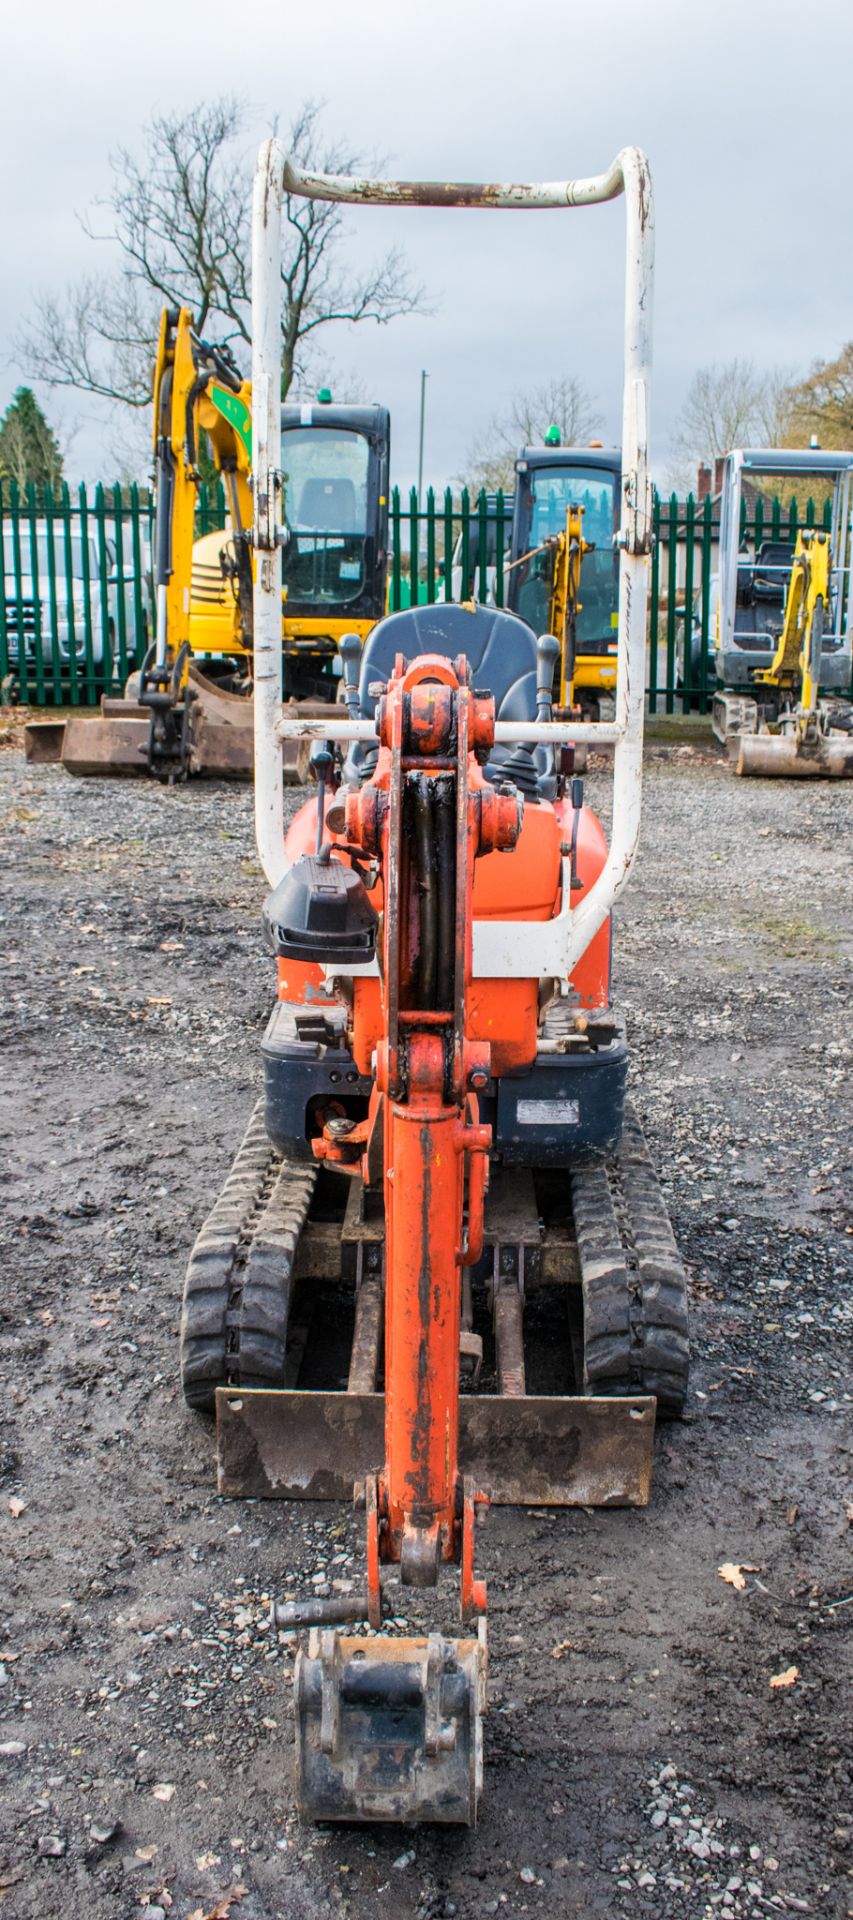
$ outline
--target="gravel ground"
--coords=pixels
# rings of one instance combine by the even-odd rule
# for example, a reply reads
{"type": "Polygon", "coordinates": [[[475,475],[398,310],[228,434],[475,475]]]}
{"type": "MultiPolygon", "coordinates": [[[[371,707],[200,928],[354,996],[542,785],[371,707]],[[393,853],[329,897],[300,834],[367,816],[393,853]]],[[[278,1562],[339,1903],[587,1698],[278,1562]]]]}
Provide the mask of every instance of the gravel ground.
{"type": "Polygon", "coordinates": [[[652,1504],[645,1512],[493,1513],[481,1538],[480,1569],[489,1577],[492,1683],[482,1824],[471,1833],[300,1830],[292,1806],[291,1650],[266,1630],[267,1596],[355,1576],[361,1528],[338,1509],[224,1505],[214,1495],[212,1430],[185,1411],[177,1385],[177,1320],[184,1262],[240,1138],[259,1082],[257,1042],[274,986],[257,927],[261,894],[247,791],[73,781],[56,769],[28,769],[15,749],[0,756],[3,803],[5,1254],[0,1322],[5,1383],[0,1419],[0,1526],[5,1567],[0,1678],[0,1903],[6,1916],[201,1917],[394,1916],[681,1916],[853,1913],[848,1635],[853,1624],[850,1327],[851,789],[735,780],[705,748],[656,748],[649,753],[643,855],[619,916],[615,985],[633,1036],[634,1085],[690,1272],[695,1363],[687,1421],[659,1436],[652,1504]]]}

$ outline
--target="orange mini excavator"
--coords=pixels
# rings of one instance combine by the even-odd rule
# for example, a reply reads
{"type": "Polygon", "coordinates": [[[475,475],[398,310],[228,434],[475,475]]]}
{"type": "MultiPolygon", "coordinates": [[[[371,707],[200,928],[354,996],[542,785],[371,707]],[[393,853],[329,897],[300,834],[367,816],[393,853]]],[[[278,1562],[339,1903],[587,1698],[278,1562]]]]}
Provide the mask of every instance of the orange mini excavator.
{"type": "Polygon", "coordinates": [[[271,141],[261,150],[254,201],[256,838],[270,885],[263,922],[278,964],[279,996],[263,1042],[266,1093],[188,1264],[181,1335],[183,1391],[191,1407],[217,1411],[220,1492],[255,1497],[338,1499],[354,1492],[366,1525],[364,1586],[275,1605],[274,1626],[308,1633],[295,1662],[298,1801],[306,1819],[475,1822],[482,1781],[486,1667],[486,1587],[475,1568],[476,1521],[489,1503],[641,1505],[648,1499],[655,1415],[680,1413],[688,1379],[684,1274],[641,1131],[626,1105],[625,1029],[611,1003],[611,909],[631,866],[639,829],[650,502],[646,458],[652,215],[648,165],[630,148],[599,178],[540,187],[459,187],[302,176],[271,141]],[[615,721],[604,725],[553,718],[555,640],[496,608],[444,605],[406,610],[342,641],[345,703],[336,717],[305,721],[281,706],[278,384],[279,212],[284,190],[316,197],[444,205],[573,206],[627,194],[628,250],[618,686],[615,721]],[[575,740],[612,746],[614,774],[610,848],[572,770],[575,740]],[[281,744],[297,735],[313,739],[317,792],[283,832],[281,744]],[[449,1569],[458,1568],[462,1635],[449,1637],[436,1613],[449,1569]],[[400,1635],[382,1625],[404,1605],[422,1631],[400,1635]]]}

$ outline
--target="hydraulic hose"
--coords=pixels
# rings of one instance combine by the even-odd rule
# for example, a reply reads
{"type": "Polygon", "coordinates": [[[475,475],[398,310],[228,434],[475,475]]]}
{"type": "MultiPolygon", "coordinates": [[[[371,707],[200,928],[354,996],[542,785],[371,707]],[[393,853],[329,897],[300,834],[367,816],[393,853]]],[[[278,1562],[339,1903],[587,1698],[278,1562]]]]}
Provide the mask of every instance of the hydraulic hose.
{"type": "Polygon", "coordinates": [[[415,834],[419,903],[419,921],[420,941],[418,967],[418,1004],[422,1010],[433,1010],[435,1003],[438,916],[431,784],[425,775],[419,775],[413,787],[415,834]]]}
{"type": "Polygon", "coordinates": [[[447,779],[439,779],[436,783],[435,812],[435,839],[437,882],[438,953],[437,970],[437,1007],[443,1011],[450,1011],[453,1007],[455,952],[455,824],[454,783],[447,779]]]}

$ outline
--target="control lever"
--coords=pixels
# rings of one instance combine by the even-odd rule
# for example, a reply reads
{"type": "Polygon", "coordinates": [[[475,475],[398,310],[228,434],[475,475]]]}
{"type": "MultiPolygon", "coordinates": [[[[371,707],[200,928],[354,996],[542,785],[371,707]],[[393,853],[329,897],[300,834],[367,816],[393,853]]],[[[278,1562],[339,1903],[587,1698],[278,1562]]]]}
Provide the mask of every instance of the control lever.
{"type": "Polygon", "coordinates": [[[352,632],[343,635],[341,639],[339,649],[343,670],[343,685],[344,699],[349,717],[353,719],[360,718],[359,683],[362,649],[362,642],[357,634],[352,632]]]}
{"type": "Polygon", "coordinates": [[[539,635],[536,645],[537,669],[537,721],[551,722],[553,716],[553,688],[555,667],[560,655],[560,644],[552,634],[539,635]]]}
{"type": "Polygon", "coordinates": [[[584,788],[582,778],[576,776],[572,779],[570,792],[573,811],[570,847],[571,891],[579,890],[582,884],[577,875],[577,844],[580,816],[584,801],[584,788]]]}
{"type": "Polygon", "coordinates": [[[334,767],[334,752],[329,742],[318,742],[312,750],[309,763],[313,775],[317,782],[317,829],[315,851],[318,855],[322,847],[325,825],[325,801],[327,786],[331,785],[331,779],[334,767]]]}

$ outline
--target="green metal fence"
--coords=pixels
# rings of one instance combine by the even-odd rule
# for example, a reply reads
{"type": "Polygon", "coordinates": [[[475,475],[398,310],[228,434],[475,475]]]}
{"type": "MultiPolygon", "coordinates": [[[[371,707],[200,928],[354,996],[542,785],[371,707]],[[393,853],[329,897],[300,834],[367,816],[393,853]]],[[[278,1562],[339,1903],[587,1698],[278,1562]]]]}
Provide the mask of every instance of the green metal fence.
{"type": "Polygon", "coordinates": [[[413,487],[406,498],[394,487],[391,500],[390,529],[389,611],[398,611],[413,604],[471,598],[504,606],[512,525],[513,498],[499,491],[493,494],[482,491],[472,500],[467,487],[455,502],[450,487],[439,496],[429,487],[423,507],[419,508],[417,489],[413,487]]]}
{"type": "MultiPolygon", "coordinates": [[[[153,496],[147,488],[117,486],[51,490],[0,482],[0,699],[12,698],[35,706],[96,705],[103,693],[120,693],[130,673],[140,665],[154,633],[154,602],[151,565],[154,515],[153,496]]],[[[200,489],[196,525],[198,535],[225,525],[225,499],[221,485],[200,489]]]]}
{"type": "MultiPolygon", "coordinates": [[[[705,714],[710,708],[714,679],[711,578],[716,566],[719,535],[719,504],[708,496],[699,503],[691,496],[680,502],[674,493],[665,499],[655,494],[653,510],[654,543],[651,562],[648,669],[648,701],[650,713],[698,710],[705,714]]],[[[789,542],[793,548],[799,529],[817,524],[831,529],[832,503],[828,498],[817,511],[811,497],[803,503],[775,498],[768,507],[759,497],[751,514],[744,499],[741,503],[741,541],[749,540],[756,552],[765,538],[789,542]]]]}
{"type": "MultiPolygon", "coordinates": [[[[38,491],[0,484],[0,540],[4,562],[0,577],[0,695],[36,706],[96,705],[103,693],[117,693],[141,661],[155,631],[151,560],[154,508],[149,490],[120,486],[38,491]]],[[[654,548],[651,556],[648,695],[650,712],[708,711],[713,687],[711,591],[719,533],[717,505],[710,498],[679,500],[654,497],[654,548]]],[[[420,507],[414,487],[406,494],[393,489],[389,533],[389,607],[392,612],[416,603],[472,598],[502,606],[506,602],[513,502],[511,495],[428,490],[420,507]]],[[[759,545],[764,538],[794,541],[799,527],[815,524],[815,503],[775,500],[768,506],[759,500],[751,517],[743,503],[741,533],[759,545]]],[[[221,484],[199,488],[196,537],[226,526],[226,502],[221,484]]],[[[832,507],[828,500],[817,515],[829,527],[832,507]]]]}

